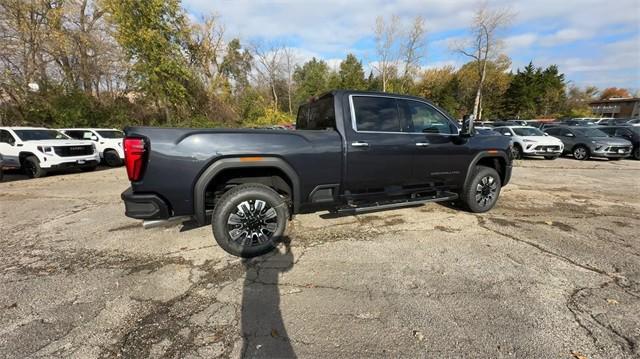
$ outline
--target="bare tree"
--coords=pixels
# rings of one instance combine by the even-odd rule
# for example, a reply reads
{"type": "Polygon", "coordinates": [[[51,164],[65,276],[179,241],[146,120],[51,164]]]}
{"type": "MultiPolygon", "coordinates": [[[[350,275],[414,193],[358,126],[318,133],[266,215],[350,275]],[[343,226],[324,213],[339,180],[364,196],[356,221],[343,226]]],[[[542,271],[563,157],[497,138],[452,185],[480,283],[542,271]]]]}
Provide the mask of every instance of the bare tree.
{"type": "Polygon", "coordinates": [[[499,31],[510,24],[515,14],[507,9],[490,9],[486,1],[478,4],[470,30],[472,35],[469,41],[454,45],[454,50],[472,59],[476,63],[479,79],[477,84],[476,93],[474,101],[473,114],[476,118],[480,119],[482,115],[482,91],[486,77],[487,63],[499,54],[501,42],[499,36],[499,31]]]}
{"type": "Polygon", "coordinates": [[[381,76],[382,80],[382,92],[386,91],[390,75],[393,69],[397,68],[398,61],[397,48],[396,42],[397,42],[399,35],[399,18],[397,15],[393,15],[387,23],[383,17],[379,16],[376,18],[374,30],[375,34],[376,50],[378,57],[378,63],[374,66],[381,76]]]}
{"type": "Polygon", "coordinates": [[[420,61],[424,58],[425,36],[426,31],[424,18],[417,16],[413,22],[411,28],[406,36],[405,42],[401,49],[401,54],[403,61],[403,73],[401,85],[401,91],[405,93],[407,84],[417,73],[420,61]]]}
{"type": "Polygon", "coordinates": [[[193,23],[191,26],[191,34],[188,46],[190,63],[209,91],[216,91],[220,86],[222,68],[221,65],[226,47],[224,40],[224,35],[225,31],[224,26],[217,21],[219,19],[214,15],[210,15],[203,18],[202,23],[193,23]]]}
{"type": "Polygon", "coordinates": [[[255,62],[254,68],[259,82],[268,84],[272,97],[274,109],[278,109],[278,101],[279,101],[276,87],[278,79],[281,79],[283,70],[283,58],[284,47],[276,44],[267,45],[263,43],[254,43],[251,48],[255,62]]]}
{"type": "Polygon", "coordinates": [[[295,59],[295,55],[290,47],[285,47],[283,50],[284,61],[284,65],[286,74],[287,86],[288,106],[289,114],[291,115],[293,114],[292,107],[292,100],[293,80],[292,80],[294,68],[295,59]]]}

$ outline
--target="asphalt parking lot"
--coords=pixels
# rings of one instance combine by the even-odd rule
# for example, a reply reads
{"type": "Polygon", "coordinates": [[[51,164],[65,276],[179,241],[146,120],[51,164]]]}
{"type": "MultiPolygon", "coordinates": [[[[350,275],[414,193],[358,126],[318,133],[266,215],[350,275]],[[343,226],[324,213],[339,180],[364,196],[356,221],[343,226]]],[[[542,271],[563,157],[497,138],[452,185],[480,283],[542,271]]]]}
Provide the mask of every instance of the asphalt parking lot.
{"type": "Polygon", "coordinates": [[[494,211],[477,216],[438,204],[341,218],[323,218],[318,214],[296,216],[289,229],[290,246],[261,258],[245,262],[228,255],[215,245],[210,228],[169,227],[143,230],[139,222],[125,217],[119,195],[128,185],[124,168],[58,175],[29,181],[11,174],[0,186],[0,357],[160,358],[263,357],[497,357],[632,358],[640,354],[640,161],[520,160],[494,211]]]}

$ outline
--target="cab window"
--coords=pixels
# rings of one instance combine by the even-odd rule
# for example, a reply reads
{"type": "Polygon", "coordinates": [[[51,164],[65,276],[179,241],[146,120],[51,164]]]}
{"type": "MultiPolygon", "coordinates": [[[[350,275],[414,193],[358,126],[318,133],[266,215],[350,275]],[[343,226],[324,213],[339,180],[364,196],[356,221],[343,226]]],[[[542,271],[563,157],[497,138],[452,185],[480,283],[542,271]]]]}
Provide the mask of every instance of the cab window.
{"type": "Polygon", "coordinates": [[[398,113],[396,101],[394,98],[369,96],[353,96],[352,99],[355,121],[357,131],[390,132],[403,132],[398,113]]]}
{"type": "Polygon", "coordinates": [[[408,128],[407,132],[420,133],[445,134],[450,134],[454,133],[452,127],[451,122],[435,108],[425,103],[416,101],[399,99],[397,101],[401,116],[403,117],[408,128]]]}
{"type": "Polygon", "coordinates": [[[335,129],[335,116],[333,96],[326,96],[308,104],[302,105],[299,109],[296,124],[296,129],[303,130],[330,130],[335,129]]]}

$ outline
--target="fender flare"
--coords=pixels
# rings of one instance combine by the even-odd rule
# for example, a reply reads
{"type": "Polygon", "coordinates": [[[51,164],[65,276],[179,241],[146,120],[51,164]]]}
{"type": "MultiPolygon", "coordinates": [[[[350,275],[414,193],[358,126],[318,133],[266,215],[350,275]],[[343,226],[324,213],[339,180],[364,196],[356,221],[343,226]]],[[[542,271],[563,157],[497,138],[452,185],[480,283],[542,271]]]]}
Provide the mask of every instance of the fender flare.
{"type": "Polygon", "coordinates": [[[510,166],[509,158],[505,152],[501,151],[494,152],[486,151],[482,151],[477,153],[473,159],[469,164],[463,185],[463,189],[467,187],[472,171],[476,166],[479,161],[484,158],[490,158],[501,159],[505,161],[505,173],[502,173],[501,176],[506,176],[507,167],[510,166]]]}
{"type": "Polygon", "coordinates": [[[300,182],[299,177],[293,168],[281,158],[273,157],[232,157],[217,160],[204,170],[196,182],[193,193],[194,197],[194,216],[199,225],[204,225],[206,222],[205,197],[206,188],[217,174],[226,169],[247,168],[257,168],[262,167],[279,169],[287,175],[292,183],[293,207],[292,213],[296,213],[300,206],[300,182]]]}

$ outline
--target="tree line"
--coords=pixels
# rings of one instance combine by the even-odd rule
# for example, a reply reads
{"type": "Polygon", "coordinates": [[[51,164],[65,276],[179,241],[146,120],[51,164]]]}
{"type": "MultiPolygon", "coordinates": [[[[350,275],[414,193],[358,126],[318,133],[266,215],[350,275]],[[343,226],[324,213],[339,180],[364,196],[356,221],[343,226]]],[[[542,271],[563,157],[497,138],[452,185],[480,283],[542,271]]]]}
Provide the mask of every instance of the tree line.
{"type": "MultiPolygon", "coordinates": [[[[599,94],[597,89],[571,86],[556,66],[540,68],[531,63],[522,69],[511,71],[511,60],[501,52],[500,39],[514,14],[479,5],[469,31],[468,40],[452,45],[452,53],[459,53],[470,61],[459,67],[421,68],[426,55],[426,27],[424,18],[416,17],[409,23],[403,23],[397,16],[379,17],[372,22],[372,36],[375,40],[375,60],[369,62],[369,71],[355,54],[348,54],[335,69],[322,59],[314,58],[302,63],[295,50],[281,43],[247,42],[226,36],[224,25],[217,16],[207,16],[197,21],[190,20],[178,0],[0,0],[0,122],[11,125],[41,125],[55,127],[86,126],[122,127],[126,125],[205,126],[262,126],[295,122],[298,104],[332,89],[372,90],[414,95],[428,98],[458,118],[470,112],[483,119],[551,117],[589,114],[588,101],[599,94]]],[[[619,95],[619,89],[609,89],[601,93],[619,95]]]]}

